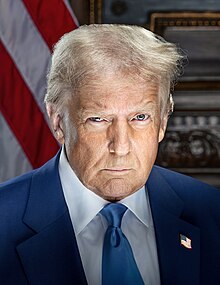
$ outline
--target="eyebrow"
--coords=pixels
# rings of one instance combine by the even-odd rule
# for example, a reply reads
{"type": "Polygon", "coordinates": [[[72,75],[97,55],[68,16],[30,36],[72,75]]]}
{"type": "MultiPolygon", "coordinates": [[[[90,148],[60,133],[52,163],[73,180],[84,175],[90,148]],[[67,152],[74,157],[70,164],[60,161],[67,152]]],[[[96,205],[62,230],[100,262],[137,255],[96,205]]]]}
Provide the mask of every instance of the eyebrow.
{"type": "MultiPolygon", "coordinates": [[[[101,116],[105,116],[112,115],[112,112],[110,111],[102,104],[98,102],[93,102],[94,106],[92,106],[87,109],[82,107],[82,108],[78,110],[78,116],[81,118],[88,117],[86,116],[92,115],[96,113],[101,116]]],[[[134,110],[130,110],[130,113],[136,113],[145,112],[149,110],[155,109],[157,106],[159,104],[153,101],[146,101],[148,102],[145,102],[141,105],[137,107],[135,105],[133,109],[134,110]]]]}

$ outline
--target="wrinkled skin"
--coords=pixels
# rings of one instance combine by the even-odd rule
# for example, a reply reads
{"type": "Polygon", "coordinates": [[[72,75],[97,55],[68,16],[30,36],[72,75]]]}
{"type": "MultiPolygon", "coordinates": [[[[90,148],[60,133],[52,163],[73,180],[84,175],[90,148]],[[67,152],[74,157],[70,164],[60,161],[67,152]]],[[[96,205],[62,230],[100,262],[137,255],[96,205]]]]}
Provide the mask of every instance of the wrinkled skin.
{"type": "Polygon", "coordinates": [[[158,143],[163,139],[166,126],[166,119],[161,120],[160,111],[160,101],[158,97],[158,85],[151,83],[145,83],[135,84],[127,79],[120,77],[112,76],[100,79],[98,84],[90,84],[86,87],[82,88],[80,94],[74,96],[66,105],[66,110],[63,118],[58,114],[48,111],[54,129],[56,129],[56,137],[61,144],[65,144],[66,155],[71,166],[74,171],[83,184],[89,189],[105,199],[111,201],[120,200],[141,188],[146,182],[156,158],[158,146],[158,143]]]}

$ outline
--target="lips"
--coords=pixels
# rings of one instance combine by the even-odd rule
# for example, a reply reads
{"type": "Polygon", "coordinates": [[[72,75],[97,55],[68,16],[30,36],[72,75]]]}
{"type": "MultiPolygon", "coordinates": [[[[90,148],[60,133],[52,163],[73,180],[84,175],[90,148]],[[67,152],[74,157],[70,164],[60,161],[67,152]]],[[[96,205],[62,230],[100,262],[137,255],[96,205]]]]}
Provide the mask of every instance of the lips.
{"type": "Polygon", "coordinates": [[[111,173],[124,173],[132,170],[130,169],[132,168],[122,167],[117,167],[113,168],[108,168],[103,170],[111,173]]]}

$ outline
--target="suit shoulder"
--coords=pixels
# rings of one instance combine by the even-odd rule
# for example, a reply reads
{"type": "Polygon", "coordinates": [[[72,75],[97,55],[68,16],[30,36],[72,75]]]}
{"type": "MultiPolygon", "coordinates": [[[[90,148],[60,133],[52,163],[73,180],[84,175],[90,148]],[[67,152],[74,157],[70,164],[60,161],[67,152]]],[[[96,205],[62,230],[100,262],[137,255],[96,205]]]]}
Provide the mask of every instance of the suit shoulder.
{"type": "MultiPolygon", "coordinates": [[[[214,220],[219,220],[220,218],[220,207],[219,209],[220,201],[220,189],[213,186],[207,184],[189,176],[157,166],[154,166],[153,171],[153,179],[159,179],[163,182],[160,183],[161,187],[164,183],[170,186],[176,194],[184,203],[184,215],[186,219],[193,220],[196,216],[198,221],[202,217],[200,216],[205,215],[204,219],[207,219],[208,216],[215,217],[214,220]]],[[[210,220],[213,220],[211,217],[210,220]]]]}
{"type": "Polygon", "coordinates": [[[17,199],[19,198],[19,194],[23,193],[24,194],[29,188],[34,171],[30,171],[32,172],[29,172],[20,176],[18,176],[0,184],[0,194],[1,200],[0,198],[1,203],[6,203],[9,198],[10,198],[10,200],[14,198],[17,199]]]}
{"type": "Polygon", "coordinates": [[[12,179],[0,184],[0,215],[2,219],[1,221],[0,228],[1,231],[7,231],[7,235],[13,236],[15,232],[13,229],[19,225],[22,225],[22,221],[29,197],[31,181],[32,181],[33,172],[31,172],[12,179]]]}
{"type": "Polygon", "coordinates": [[[56,163],[56,167],[58,167],[57,165],[59,160],[59,156],[60,152],[58,152],[58,154],[50,160],[40,167],[34,170],[28,172],[24,174],[11,179],[2,183],[0,183],[0,195],[4,195],[4,193],[9,193],[14,191],[12,190],[20,191],[17,189],[24,189],[29,188],[29,186],[31,182],[33,177],[36,176],[40,178],[45,179],[46,176],[47,178],[47,174],[52,168],[53,170],[56,163]]]}
{"type": "Polygon", "coordinates": [[[210,194],[217,195],[220,199],[220,189],[194,178],[187,175],[183,174],[158,166],[155,165],[153,168],[153,171],[157,172],[161,175],[162,175],[169,185],[178,192],[179,191],[183,191],[186,193],[189,191],[192,196],[195,191],[195,193],[199,190],[199,194],[206,193],[212,195],[210,194]]]}

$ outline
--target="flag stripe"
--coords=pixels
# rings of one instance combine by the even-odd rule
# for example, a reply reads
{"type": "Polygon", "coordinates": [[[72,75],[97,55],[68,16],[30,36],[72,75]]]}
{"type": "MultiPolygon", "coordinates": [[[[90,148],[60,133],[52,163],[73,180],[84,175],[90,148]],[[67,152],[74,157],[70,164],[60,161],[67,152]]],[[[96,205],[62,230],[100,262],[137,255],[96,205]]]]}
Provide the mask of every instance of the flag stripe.
{"type": "Polygon", "coordinates": [[[32,169],[32,167],[30,163],[13,133],[9,127],[3,116],[0,111],[0,158],[1,156],[0,162],[1,160],[0,169],[0,182],[5,180],[11,178],[12,172],[14,177],[28,171],[32,169]]]}
{"type": "Polygon", "coordinates": [[[0,69],[0,89],[2,93],[0,99],[1,111],[11,129],[17,138],[28,158],[34,168],[38,167],[47,161],[58,149],[58,145],[45,121],[42,113],[34,101],[33,97],[22,78],[21,77],[12,60],[2,44],[0,44],[0,62],[5,67],[0,69]]]}
{"type": "Polygon", "coordinates": [[[78,26],[74,21],[69,12],[64,2],[59,0],[55,0],[51,3],[50,1],[34,0],[23,0],[24,3],[28,10],[34,22],[51,50],[52,47],[64,33],[66,33],[72,30],[78,26]]]}
{"type": "Polygon", "coordinates": [[[51,58],[51,48],[63,34],[77,27],[78,23],[73,13],[67,0],[53,0],[52,2],[41,0],[12,0],[0,1],[0,60],[1,64],[0,75],[0,113],[2,125],[3,138],[0,145],[3,149],[5,155],[1,156],[7,161],[0,160],[0,170],[3,166],[5,171],[0,171],[0,179],[2,181],[21,173],[20,170],[25,171],[31,167],[35,168],[41,165],[53,156],[59,147],[48,126],[48,118],[46,114],[43,100],[46,90],[46,76],[51,58]],[[7,145],[7,139],[14,143],[7,145]],[[20,155],[14,153],[15,147],[18,152],[20,155]]]}
{"type": "Polygon", "coordinates": [[[0,33],[1,39],[26,83],[30,89],[38,105],[43,113],[44,109],[44,105],[43,101],[46,89],[46,73],[49,67],[51,54],[47,45],[41,36],[22,2],[19,0],[8,0],[6,1],[0,1],[0,33]]]}
{"type": "Polygon", "coordinates": [[[75,28],[77,28],[79,25],[79,23],[70,5],[70,4],[69,0],[63,0],[70,14],[71,15],[76,26],[75,28]]]}

